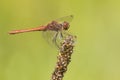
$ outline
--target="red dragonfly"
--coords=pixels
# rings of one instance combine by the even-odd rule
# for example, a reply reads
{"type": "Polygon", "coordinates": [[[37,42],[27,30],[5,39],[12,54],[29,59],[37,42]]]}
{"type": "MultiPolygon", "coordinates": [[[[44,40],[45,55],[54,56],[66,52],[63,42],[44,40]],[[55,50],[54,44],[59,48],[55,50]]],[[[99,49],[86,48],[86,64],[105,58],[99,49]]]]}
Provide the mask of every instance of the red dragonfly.
{"type": "Polygon", "coordinates": [[[46,25],[41,26],[34,28],[27,29],[15,30],[10,31],[9,34],[15,34],[28,32],[37,31],[44,31],[44,32],[48,31],[52,31],[56,32],[54,35],[53,42],[57,45],[56,39],[59,33],[60,35],[60,37],[63,38],[63,31],[65,31],[69,29],[70,25],[69,21],[70,22],[73,18],[73,15],[68,15],[70,16],[66,16],[52,21],[46,25]]]}

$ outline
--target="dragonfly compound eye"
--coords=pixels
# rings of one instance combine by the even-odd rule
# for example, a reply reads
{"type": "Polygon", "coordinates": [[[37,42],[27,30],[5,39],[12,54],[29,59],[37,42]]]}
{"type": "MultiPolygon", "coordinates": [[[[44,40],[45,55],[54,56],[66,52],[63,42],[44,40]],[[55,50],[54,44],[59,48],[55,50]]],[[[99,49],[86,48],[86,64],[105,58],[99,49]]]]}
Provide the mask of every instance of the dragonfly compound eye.
{"type": "Polygon", "coordinates": [[[63,28],[64,30],[68,30],[70,25],[69,24],[69,23],[65,21],[63,24],[63,28]]]}

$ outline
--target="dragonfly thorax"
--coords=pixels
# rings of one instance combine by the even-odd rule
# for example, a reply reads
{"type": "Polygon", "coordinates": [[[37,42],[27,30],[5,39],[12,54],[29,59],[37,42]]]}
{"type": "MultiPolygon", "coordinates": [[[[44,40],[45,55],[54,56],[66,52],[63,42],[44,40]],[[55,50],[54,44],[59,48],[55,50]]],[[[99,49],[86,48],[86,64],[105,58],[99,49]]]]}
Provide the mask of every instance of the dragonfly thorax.
{"type": "Polygon", "coordinates": [[[59,22],[53,21],[47,25],[47,30],[58,31],[64,30],[68,30],[69,26],[69,23],[67,22],[61,22],[63,23],[59,22]]]}
{"type": "Polygon", "coordinates": [[[47,25],[47,30],[58,31],[62,30],[62,26],[64,26],[62,24],[55,21],[53,21],[47,25]]]}

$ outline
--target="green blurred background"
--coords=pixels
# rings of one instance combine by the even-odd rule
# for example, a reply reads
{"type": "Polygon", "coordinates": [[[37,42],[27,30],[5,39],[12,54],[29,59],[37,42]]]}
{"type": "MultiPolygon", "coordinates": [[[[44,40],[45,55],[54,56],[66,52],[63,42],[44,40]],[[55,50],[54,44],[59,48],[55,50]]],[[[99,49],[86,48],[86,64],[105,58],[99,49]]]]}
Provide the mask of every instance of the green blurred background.
{"type": "Polygon", "coordinates": [[[41,32],[25,33],[26,34],[10,35],[9,36],[8,31],[15,29],[19,29],[35,27],[54,19],[68,15],[73,14],[74,18],[72,22],[71,21],[71,26],[69,30],[72,34],[77,36],[77,38],[75,46],[74,53],[72,56],[72,60],[65,75],[64,80],[120,80],[120,1],[118,0],[0,0],[0,80],[50,80],[51,74],[53,72],[56,62],[56,57],[58,53],[58,50],[52,46],[47,43],[44,39],[41,32]]]}

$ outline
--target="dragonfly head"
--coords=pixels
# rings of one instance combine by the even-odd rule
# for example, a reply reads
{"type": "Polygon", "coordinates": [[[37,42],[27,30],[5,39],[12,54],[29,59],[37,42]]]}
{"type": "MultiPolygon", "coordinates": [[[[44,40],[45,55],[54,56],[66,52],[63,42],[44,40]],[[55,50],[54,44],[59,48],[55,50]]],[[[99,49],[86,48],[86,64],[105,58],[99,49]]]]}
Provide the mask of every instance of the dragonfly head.
{"type": "Polygon", "coordinates": [[[64,21],[63,24],[63,30],[68,30],[70,25],[69,24],[68,22],[64,21]]]}

